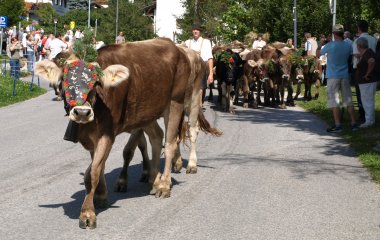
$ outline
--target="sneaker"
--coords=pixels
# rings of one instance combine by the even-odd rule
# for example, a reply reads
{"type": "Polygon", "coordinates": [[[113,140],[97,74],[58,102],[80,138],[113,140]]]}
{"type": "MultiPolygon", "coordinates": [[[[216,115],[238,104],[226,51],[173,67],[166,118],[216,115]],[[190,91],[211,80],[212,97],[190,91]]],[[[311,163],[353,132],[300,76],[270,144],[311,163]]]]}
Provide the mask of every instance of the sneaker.
{"type": "Polygon", "coordinates": [[[369,127],[373,125],[373,123],[367,122],[364,123],[359,126],[359,128],[365,128],[369,127]]]}
{"type": "Polygon", "coordinates": [[[358,131],[359,130],[359,126],[356,122],[355,124],[351,125],[351,131],[358,131]]]}
{"type": "Polygon", "coordinates": [[[338,133],[342,132],[342,126],[337,126],[333,125],[333,126],[326,129],[327,132],[334,133],[338,133]]]}

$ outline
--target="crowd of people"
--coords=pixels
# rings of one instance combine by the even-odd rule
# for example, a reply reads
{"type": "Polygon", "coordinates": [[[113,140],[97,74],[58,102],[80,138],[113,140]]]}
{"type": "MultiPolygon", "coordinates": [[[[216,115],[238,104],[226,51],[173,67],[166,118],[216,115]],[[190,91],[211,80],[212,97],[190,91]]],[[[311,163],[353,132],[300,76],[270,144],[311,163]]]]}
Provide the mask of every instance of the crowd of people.
{"type": "MultiPolygon", "coordinates": [[[[49,33],[51,34],[46,33],[43,29],[23,28],[18,29],[13,27],[3,31],[2,54],[7,54],[9,58],[11,76],[18,79],[22,65],[25,61],[21,61],[22,59],[26,59],[26,70],[31,73],[34,69],[34,63],[46,59],[53,59],[58,54],[63,51],[71,51],[75,41],[84,38],[84,33],[78,28],[74,30],[68,29],[63,36],[59,33],[55,34],[49,33]]],[[[103,41],[97,41],[94,36],[93,41],[94,48],[98,49],[104,45],[103,41]]]]}
{"type": "MultiPolygon", "coordinates": [[[[351,39],[351,33],[344,30],[343,26],[339,24],[335,25],[332,32],[334,41],[323,38],[317,46],[318,53],[315,56],[328,59],[324,72],[324,82],[327,86],[328,106],[332,111],[334,119],[334,124],[326,130],[329,132],[342,132],[342,118],[340,108],[340,103],[344,107],[346,107],[350,117],[351,123],[351,130],[355,131],[359,128],[366,128],[375,124],[375,97],[377,86],[377,82],[380,81],[380,40],[378,34],[372,37],[368,32],[368,22],[364,20],[360,20],[357,24],[357,33],[353,39],[351,39]],[[358,102],[359,114],[357,119],[355,115],[351,86],[355,86],[355,94],[358,102]]],[[[310,52],[309,48],[310,44],[305,44],[305,50],[308,55],[314,55],[314,51],[310,52]]],[[[305,35],[306,43],[310,41],[310,35],[305,35]]],[[[312,50],[316,47],[312,47],[312,50]]]]}

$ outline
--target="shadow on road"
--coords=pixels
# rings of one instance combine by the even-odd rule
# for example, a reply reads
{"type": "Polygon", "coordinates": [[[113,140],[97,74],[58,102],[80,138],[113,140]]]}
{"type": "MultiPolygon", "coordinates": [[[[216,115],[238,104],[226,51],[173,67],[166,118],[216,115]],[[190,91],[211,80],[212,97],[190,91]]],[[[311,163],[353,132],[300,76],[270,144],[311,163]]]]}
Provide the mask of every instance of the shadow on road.
{"type": "MultiPolygon", "coordinates": [[[[114,205],[120,200],[136,198],[143,197],[149,195],[150,188],[150,184],[139,181],[142,173],[142,163],[138,163],[140,164],[130,165],[128,169],[128,187],[127,192],[114,192],[114,186],[116,183],[122,168],[117,168],[108,173],[105,174],[106,181],[108,190],[108,208],[117,208],[119,207],[114,205]]],[[[84,200],[86,191],[85,192],[84,182],[80,183],[84,189],[75,193],[70,197],[74,200],[64,203],[58,203],[39,205],[39,207],[48,208],[58,208],[62,207],[65,215],[72,219],[77,219],[79,215],[82,204],[84,200]]],[[[182,183],[172,177],[172,186],[179,185],[182,183]]],[[[95,209],[97,214],[107,210],[107,208],[95,209]]],[[[161,172],[163,171],[163,167],[164,159],[161,159],[161,172]]],[[[184,160],[184,164],[187,164],[187,160],[184,160]]],[[[80,175],[84,176],[84,173],[80,173],[80,175]]]]}

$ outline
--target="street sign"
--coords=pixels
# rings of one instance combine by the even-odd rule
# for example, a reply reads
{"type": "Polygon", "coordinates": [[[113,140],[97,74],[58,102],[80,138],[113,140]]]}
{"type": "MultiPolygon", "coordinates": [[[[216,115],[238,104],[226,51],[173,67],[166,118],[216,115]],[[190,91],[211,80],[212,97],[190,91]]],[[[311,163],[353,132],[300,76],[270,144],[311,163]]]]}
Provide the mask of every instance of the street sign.
{"type": "Polygon", "coordinates": [[[75,23],[76,22],[72,21],[70,23],[70,29],[74,29],[75,27],[75,23]]]}
{"type": "Polygon", "coordinates": [[[7,28],[8,26],[8,16],[0,16],[0,28],[7,28]]]}

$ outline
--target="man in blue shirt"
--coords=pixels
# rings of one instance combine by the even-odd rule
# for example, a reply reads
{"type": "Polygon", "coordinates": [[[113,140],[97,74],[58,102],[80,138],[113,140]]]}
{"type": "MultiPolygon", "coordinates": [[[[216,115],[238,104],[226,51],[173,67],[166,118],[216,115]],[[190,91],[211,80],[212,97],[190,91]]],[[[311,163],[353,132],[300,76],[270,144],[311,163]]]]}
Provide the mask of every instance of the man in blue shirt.
{"type": "Polygon", "coordinates": [[[341,132],[342,130],[340,106],[340,95],[341,97],[341,102],[343,107],[347,107],[351,122],[351,130],[356,131],[358,128],[356,122],[352,100],[352,94],[349,79],[348,64],[352,54],[352,45],[344,41],[344,29],[342,25],[336,24],[333,28],[334,41],[328,43],[320,50],[320,54],[327,54],[327,61],[326,78],[328,79],[327,84],[328,106],[332,111],[335,123],[332,127],[327,128],[327,132],[341,132]]]}

